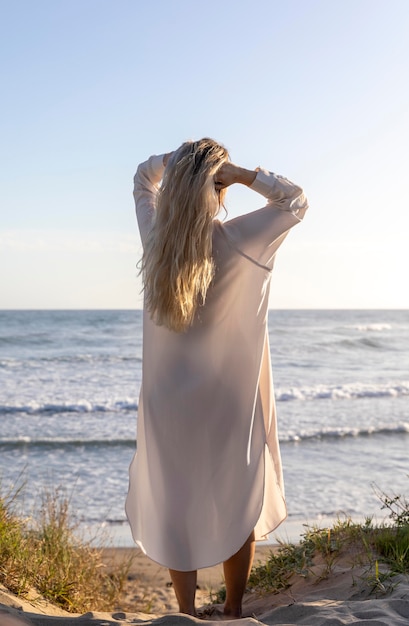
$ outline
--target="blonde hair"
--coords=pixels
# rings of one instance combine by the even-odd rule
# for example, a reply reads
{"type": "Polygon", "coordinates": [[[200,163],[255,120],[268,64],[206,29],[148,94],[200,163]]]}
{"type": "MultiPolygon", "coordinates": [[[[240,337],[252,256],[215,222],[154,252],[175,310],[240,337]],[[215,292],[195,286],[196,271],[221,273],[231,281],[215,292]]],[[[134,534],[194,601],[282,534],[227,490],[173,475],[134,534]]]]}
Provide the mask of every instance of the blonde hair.
{"type": "MultiPolygon", "coordinates": [[[[212,243],[213,221],[219,210],[222,200],[215,188],[214,175],[221,165],[228,160],[228,151],[212,139],[205,138],[195,142],[186,142],[172,154],[166,167],[161,187],[158,193],[154,222],[146,241],[142,261],[142,272],[145,295],[145,306],[156,324],[165,326],[171,330],[178,332],[186,330],[192,323],[198,306],[205,302],[207,292],[214,275],[214,265],[212,257],[212,243]]],[[[224,197],[224,189],[220,194],[224,197]]]]}

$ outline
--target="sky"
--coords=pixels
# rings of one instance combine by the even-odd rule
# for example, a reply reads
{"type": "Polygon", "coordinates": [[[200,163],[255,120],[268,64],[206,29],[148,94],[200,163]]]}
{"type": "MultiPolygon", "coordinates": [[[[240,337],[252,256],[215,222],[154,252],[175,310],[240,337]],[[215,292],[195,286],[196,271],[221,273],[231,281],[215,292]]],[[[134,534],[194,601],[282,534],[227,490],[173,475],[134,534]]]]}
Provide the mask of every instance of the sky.
{"type": "MultiPolygon", "coordinates": [[[[185,140],[211,136],[228,147],[232,161],[246,168],[263,167],[287,177],[303,187],[311,204],[305,220],[292,231],[278,253],[272,280],[270,307],[277,308],[326,309],[409,308],[408,274],[409,270],[409,169],[409,1],[401,0],[177,0],[0,0],[0,309],[129,309],[142,307],[141,285],[137,270],[141,249],[132,199],[132,179],[138,163],[153,155],[173,150],[185,140]]],[[[230,187],[226,202],[230,218],[263,206],[264,198],[244,187],[230,187]]]]}

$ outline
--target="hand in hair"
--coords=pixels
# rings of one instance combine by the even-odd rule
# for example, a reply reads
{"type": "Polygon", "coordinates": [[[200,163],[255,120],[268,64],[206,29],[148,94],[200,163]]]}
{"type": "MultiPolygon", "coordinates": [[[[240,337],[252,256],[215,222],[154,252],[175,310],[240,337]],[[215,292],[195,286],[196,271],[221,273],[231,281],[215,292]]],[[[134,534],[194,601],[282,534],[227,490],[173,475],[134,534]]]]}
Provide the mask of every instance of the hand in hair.
{"type": "Polygon", "coordinates": [[[167,162],[168,164],[169,159],[173,153],[174,152],[170,152],[163,155],[163,164],[166,168],[167,162]]]}
{"type": "Polygon", "coordinates": [[[214,176],[216,190],[218,191],[235,183],[238,183],[250,186],[253,182],[257,174],[257,172],[253,170],[248,170],[227,161],[221,165],[221,166],[214,176]]]}

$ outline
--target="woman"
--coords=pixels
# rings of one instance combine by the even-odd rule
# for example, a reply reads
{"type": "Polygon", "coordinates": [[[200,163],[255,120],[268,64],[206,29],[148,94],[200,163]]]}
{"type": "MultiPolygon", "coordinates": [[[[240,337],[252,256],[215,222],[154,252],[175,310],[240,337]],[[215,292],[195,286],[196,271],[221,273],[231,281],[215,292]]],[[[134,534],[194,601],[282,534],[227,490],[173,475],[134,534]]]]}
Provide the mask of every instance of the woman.
{"type": "Polygon", "coordinates": [[[138,416],[137,452],[130,468],[130,483],[126,509],[135,541],[148,556],[169,569],[181,613],[195,614],[196,569],[223,562],[226,587],[225,618],[240,617],[243,596],[254,554],[254,540],[263,539],[287,517],[277,432],[267,329],[269,286],[276,251],[292,226],[300,222],[308,206],[301,188],[281,177],[262,170],[251,171],[230,163],[227,149],[209,138],[185,143],[173,153],[152,157],[139,166],[133,182],[137,216],[144,249],[142,268],[145,296],[143,358],[143,375],[138,416]],[[223,223],[217,219],[227,186],[240,183],[268,198],[266,207],[223,223]]]}

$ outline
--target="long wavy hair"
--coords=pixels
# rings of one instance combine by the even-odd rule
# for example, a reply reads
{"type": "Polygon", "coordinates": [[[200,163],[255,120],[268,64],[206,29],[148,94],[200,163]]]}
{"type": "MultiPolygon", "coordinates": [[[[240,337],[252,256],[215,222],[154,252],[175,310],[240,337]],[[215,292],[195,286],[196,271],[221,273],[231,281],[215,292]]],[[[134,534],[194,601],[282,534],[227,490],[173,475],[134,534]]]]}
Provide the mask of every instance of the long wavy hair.
{"type": "Polygon", "coordinates": [[[197,308],[205,302],[207,292],[214,275],[214,264],[212,256],[212,243],[213,221],[222,206],[225,189],[218,193],[215,188],[214,175],[219,168],[229,157],[227,149],[211,139],[205,138],[198,141],[185,143],[171,155],[165,169],[163,180],[158,194],[154,222],[145,244],[141,267],[145,296],[145,306],[156,324],[164,326],[173,331],[182,332],[192,324],[197,308]]]}

